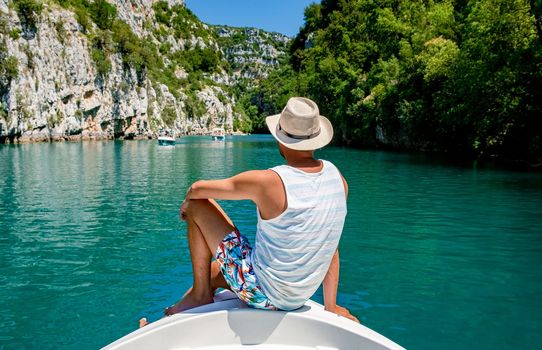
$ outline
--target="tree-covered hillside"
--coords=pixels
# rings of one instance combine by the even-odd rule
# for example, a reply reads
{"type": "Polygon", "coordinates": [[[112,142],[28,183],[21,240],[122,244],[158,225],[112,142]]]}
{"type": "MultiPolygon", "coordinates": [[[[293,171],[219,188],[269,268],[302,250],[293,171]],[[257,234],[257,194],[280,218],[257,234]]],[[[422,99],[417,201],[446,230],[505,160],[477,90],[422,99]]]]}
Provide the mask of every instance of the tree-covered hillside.
{"type": "Polygon", "coordinates": [[[331,118],[336,128],[336,142],[358,146],[383,146],[412,149],[437,150],[469,156],[485,156],[498,155],[513,159],[536,159],[542,155],[542,0],[324,0],[306,8],[304,25],[291,46],[291,65],[273,74],[251,100],[260,106],[255,118],[261,121],[264,114],[278,111],[289,96],[299,94],[308,96],[317,101],[323,114],[331,118]]]}

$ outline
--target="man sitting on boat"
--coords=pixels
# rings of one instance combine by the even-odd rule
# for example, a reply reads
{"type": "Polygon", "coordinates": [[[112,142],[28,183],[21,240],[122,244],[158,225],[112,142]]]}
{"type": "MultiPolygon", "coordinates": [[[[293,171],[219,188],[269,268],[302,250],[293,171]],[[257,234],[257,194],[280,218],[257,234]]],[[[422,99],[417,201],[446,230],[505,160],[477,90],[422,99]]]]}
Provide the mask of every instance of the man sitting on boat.
{"type": "Polygon", "coordinates": [[[336,301],[339,273],[339,258],[338,245],[347,211],[346,200],[348,189],[347,184],[337,168],[331,162],[314,159],[314,150],[325,146],[331,141],[333,134],[332,126],[328,119],[320,115],[316,103],[306,98],[295,97],[290,99],[281,114],[267,117],[266,122],[271,133],[278,142],[279,151],[287,163],[267,170],[247,171],[227,179],[219,180],[197,181],[191,185],[180,209],[181,219],[187,221],[188,239],[194,276],[193,285],[178,303],[166,309],[167,316],[212,302],[216,288],[229,288],[251,307],[272,310],[293,310],[302,306],[323,283],[325,309],[357,321],[346,308],[337,305],[336,301]],[[256,204],[258,220],[255,244],[253,248],[214,199],[227,200],[251,200],[256,204]]]}

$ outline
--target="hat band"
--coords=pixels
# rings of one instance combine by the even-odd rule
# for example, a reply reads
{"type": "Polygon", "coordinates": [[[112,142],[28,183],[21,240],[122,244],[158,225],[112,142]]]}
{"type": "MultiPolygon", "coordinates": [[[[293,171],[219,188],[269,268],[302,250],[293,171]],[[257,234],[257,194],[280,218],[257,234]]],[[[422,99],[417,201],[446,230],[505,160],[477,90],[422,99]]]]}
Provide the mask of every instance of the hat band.
{"type": "Polygon", "coordinates": [[[278,123],[278,128],[282,133],[291,138],[303,140],[307,139],[311,139],[316,137],[320,134],[321,130],[320,128],[317,132],[310,135],[294,135],[287,132],[281,127],[280,123],[278,123]]]}

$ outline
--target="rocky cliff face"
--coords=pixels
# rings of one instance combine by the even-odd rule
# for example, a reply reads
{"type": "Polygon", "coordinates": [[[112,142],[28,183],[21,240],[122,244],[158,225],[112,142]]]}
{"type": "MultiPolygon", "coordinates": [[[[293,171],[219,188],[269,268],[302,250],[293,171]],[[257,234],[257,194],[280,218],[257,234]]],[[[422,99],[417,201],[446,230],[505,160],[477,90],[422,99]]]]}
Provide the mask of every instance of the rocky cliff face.
{"type": "MultiPolygon", "coordinates": [[[[221,126],[233,133],[234,120],[241,118],[230,88],[236,81],[223,55],[232,55],[232,51],[223,52],[212,29],[197,20],[183,5],[182,1],[122,0],[109,1],[114,7],[103,0],[83,6],[78,2],[50,2],[38,3],[33,0],[0,0],[0,142],[9,142],[152,137],[161,129],[168,129],[179,134],[208,133],[213,127],[221,126]]],[[[273,66],[273,47],[265,46],[260,59],[262,64],[273,66]]]]}
{"type": "Polygon", "coordinates": [[[244,78],[251,80],[259,80],[267,77],[270,71],[277,68],[284,63],[288,56],[286,52],[288,45],[291,39],[283,34],[277,33],[271,33],[255,28],[241,28],[225,26],[213,26],[218,36],[218,41],[224,51],[226,58],[230,63],[232,70],[232,74],[235,79],[244,78]]]}

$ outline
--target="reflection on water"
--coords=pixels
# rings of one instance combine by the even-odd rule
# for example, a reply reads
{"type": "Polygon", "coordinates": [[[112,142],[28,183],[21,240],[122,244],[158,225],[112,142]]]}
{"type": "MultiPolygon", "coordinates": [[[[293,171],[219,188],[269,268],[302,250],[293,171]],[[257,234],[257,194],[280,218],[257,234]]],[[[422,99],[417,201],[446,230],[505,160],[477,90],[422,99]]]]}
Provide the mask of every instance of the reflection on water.
{"type": "MultiPolygon", "coordinates": [[[[158,147],[154,141],[64,143],[0,146],[0,305],[0,348],[98,348],[132,330],[142,315],[157,319],[164,307],[176,301],[192,281],[184,224],[178,220],[178,207],[188,186],[197,179],[227,177],[244,170],[267,168],[283,161],[269,136],[227,137],[226,142],[214,142],[205,137],[185,137],[173,148],[158,147]]],[[[542,175],[450,165],[426,156],[330,148],[319,152],[319,156],[337,164],[350,184],[349,212],[341,244],[341,280],[339,300],[353,311],[366,325],[412,349],[452,348],[457,349],[535,349],[542,328],[542,175]]],[[[252,239],[254,234],[255,208],[249,201],[221,203],[240,229],[252,239]]]]}

